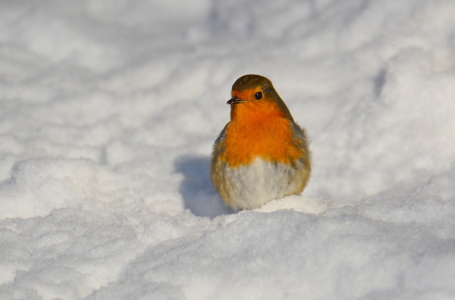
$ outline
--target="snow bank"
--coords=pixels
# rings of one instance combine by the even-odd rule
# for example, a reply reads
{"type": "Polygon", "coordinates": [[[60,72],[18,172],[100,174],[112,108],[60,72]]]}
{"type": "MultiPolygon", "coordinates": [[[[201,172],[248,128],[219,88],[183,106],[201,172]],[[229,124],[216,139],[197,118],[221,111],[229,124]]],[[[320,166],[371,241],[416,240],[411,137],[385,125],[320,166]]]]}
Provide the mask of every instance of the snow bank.
{"type": "Polygon", "coordinates": [[[386,299],[451,299],[455,297],[455,138],[455,105],[454,4],[450,1],[333,1],[329,0],[307,1],[167,1],[164,5],[154,1],[19,1],[0,3],[0,109],[0,299],[8,299],[386,299]],[[309,133],[314,160],[314,173],[303,195],[274,200],[258,209],[236,213],[224,206],[209,181],[209,159],[212,143],[228,120],[230,87],[239,76],[252,72],[269,77],[297,120],[309,133]]]}

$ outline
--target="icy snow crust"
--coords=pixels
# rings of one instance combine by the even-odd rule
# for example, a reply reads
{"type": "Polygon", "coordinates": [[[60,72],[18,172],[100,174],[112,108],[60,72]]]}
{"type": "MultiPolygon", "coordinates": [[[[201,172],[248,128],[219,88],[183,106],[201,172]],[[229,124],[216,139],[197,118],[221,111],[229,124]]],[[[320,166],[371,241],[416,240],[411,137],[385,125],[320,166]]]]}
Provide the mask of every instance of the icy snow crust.
{"type": "Polygon", "coordinates": [[[245,1],[121,1],[20,0],[0,2],[0,299],[455,299],[455,2],[426,0],[342,1],[329,0],[245,1]],[[271,201],[260,209],[235,213],[223,206],[209,180],[209,157],[214,140],[230,118],[227,102],[233,82],[240,76],[250,72],[269,77],[297,120],[309,133],[314,160],[313,175],[303,195],[271,201]]]}

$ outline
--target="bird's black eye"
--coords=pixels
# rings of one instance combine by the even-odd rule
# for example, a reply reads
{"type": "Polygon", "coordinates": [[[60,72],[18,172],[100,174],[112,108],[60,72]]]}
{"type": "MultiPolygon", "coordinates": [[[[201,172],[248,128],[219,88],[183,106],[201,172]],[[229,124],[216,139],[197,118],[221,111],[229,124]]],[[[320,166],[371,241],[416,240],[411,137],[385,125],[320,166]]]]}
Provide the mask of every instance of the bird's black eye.
{"type": "Polygon", "coordinates": [[[255,94],[255,98],[258,100],[262,99],[263,95],[262,92],[258,92],[255,94]]]}

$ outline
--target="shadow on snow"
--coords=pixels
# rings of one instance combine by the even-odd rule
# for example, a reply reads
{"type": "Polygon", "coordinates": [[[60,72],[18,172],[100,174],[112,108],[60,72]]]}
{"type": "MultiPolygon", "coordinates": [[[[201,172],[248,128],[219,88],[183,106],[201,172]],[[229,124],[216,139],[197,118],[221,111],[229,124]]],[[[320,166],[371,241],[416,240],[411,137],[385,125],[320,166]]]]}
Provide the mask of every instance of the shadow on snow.
{"type": "Polygon", "coordinates": [[[220,215],[235,213],[233,210],[225,206],[212,184],[210,176],[210,158],[201,156],[183,156],[178,158],[177,158],[174,165],[177,172],[181,173],[185,176],[180,185],[179,190],[185,202],[185,208],[189,209],[194,215],[213,218],[220,215]]]}

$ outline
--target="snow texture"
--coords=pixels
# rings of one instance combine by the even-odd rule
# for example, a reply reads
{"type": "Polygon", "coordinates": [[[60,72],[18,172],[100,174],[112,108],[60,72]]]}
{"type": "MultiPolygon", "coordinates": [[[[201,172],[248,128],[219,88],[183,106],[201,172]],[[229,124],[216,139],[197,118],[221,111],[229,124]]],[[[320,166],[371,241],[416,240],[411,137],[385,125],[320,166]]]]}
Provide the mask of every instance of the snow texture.
{"type": "Polygon", "coordinates": [[[117,1],[18,0],[0,2],[0,299],[422,299],[455,299],[455,2],[451,0],[356,0],[346,1],[324,0],[206,0],[184,1],[121,0],[117,1]],[[210,183],[209,159],[213,142],[229,119],[230,88],[237,78],[251,72],[269,77],[288,106],[295,120],[309,132],[314,161],[312,178],[303,194],[272,201],[260,208],[236,213],[224,206],[210,183]]]}

